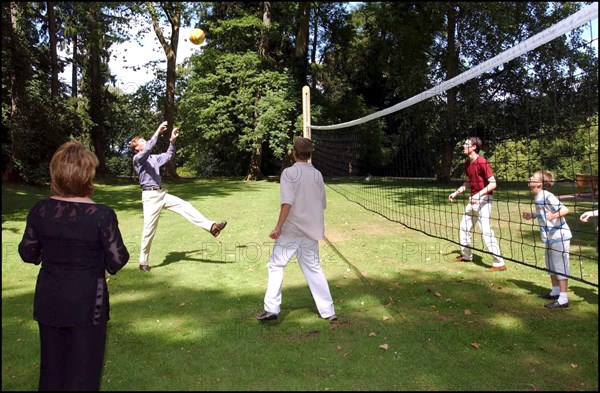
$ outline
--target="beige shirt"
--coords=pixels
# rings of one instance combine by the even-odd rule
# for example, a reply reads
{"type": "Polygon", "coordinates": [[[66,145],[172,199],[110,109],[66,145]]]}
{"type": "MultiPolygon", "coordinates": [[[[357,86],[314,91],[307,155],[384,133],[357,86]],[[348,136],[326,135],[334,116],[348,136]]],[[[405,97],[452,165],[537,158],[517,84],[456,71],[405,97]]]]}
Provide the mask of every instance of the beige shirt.
{"type": "Polygon", "coordinates": [[[315,168],[311,163],[297,162],[292,166],[285,169],[282,173],[280,180],[280,204],[286,203],[291,205],[290,211],[288,216],[282,227],[281,236],[299,237],[303,237],[315,240],[322,240],[324,236],[324,210],[326,207],[326,197],[323,177],[320,171],[315,168]]]}

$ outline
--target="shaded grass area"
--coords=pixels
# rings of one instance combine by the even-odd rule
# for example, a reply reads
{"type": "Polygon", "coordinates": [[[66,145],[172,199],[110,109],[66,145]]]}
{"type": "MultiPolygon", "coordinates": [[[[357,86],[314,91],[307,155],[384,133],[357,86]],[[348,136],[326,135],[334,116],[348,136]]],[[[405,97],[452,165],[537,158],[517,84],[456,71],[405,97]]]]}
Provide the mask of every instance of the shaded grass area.
{"type": "MultiPolygon", "coordinates": [[[[257,322],[267,281],[266,265],[273,242],[267,236],[277,220],[279,208],[278,184],[274,182],[243,182],[231,179],[173,181],[165,186],[173,193],[189,201],[211,220],[228,219],[228,226],[216,240],[172,212],[163,212],[151,254],[152,271],[146,275],[137,269],[142,216],[139,186],[122,180],[100,183],[94,199],[115,208],[132,260],[117,276],[110,276],[111,317],[101,390],[598,390],[598,288],[573,281],[567,310],[546,310],[537,295],[549,289],[547,274],[523,265],[509,263],[507,271],[489,274],[485,270],[491,263],[488,256],[478,253],[473,264],[454,264],[458,251],[454,244],[424,235],[366,210],[327,188],[326,241],[320,242],[322,264],[331,288],[340,323],[330,324],[320,318],[295,258],[286,269],[281,317],[279,322],[263,324],[257,322]]],[[[38,267],[22,263],[16,252],[28,210],[35,201],[50,194],[48,189],[3,183],[2,344],[2,390],[37,390],[38,341],[36,324],[32,319],[32,299],[38,267]]]]}

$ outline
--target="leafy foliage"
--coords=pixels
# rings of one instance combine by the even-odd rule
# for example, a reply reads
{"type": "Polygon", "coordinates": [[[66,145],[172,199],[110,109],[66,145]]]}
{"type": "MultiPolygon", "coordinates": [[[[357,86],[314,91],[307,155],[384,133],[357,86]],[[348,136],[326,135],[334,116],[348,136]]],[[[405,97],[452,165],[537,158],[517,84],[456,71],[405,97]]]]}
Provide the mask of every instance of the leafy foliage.
{"type": "Polygon", "coordinates": [[[496,145],[494,154],[490,156],[498,180],[517,181],[526,181],[535,170],[542,169],[551,171],[557,180],[574,180],[576,174],[598,174],[598,121],[597,115],[587,122],[560,136],[541,133],[535,138],[513,140],[509,139],[496,145]]]}
{"type": "Polygon", "coordinates": [[[207,49],[200,55],[193,56],[190,65],[190,73],[186,83],[186,88],[180,99],[179,113],[182,120],[181,127],[185,132],[180,136],[183,146],[178,153],[183,157],[195,163],[192,167],[200,174],[205,175],[227,173],[241,175],[246,171],[249,154],[264,143],[272,152],[274,158],[281,160],[286,152],[294,132],[295,104],[289,76],[283,72],[274,71],[264,67],[256,53],[248,52],[241,54],[224,53],[217,49],[207,49]]]}
{"type": "Polygon", "coordinates": [[[4,149],[11,145],[10,151],[14,161],[13,163],[24,181],[34,184],[43,184],[49,180],[49,162],[55,150],[63,143],[75,137],[90,146],[90,141],[85,138],[89,131],[91,124],[88,114],[79,104],[77,100],[70,100],[62,101],[54,100],[47,94],[42,81],[33,79],[26,88],[26,94],[18,112],[10,118],[8,114],[8,109],[3,108],[3,124],[11,130],[4,149]]]}
{"type": "MultiPolygon", "coordinates": [[[[149,133],[164,118],[176,119],[183,131],[178,141],[177,164],[186,168],[187,173],[243,175],[254,165],[267,174],[273,174],[289,163],[289,145],[301,128],[300,88],[310,84],[312,124],[332,124],[352,120],[399,103],[498,54],[580,9],[584,3],[527,2],[523,3],[418,3],[367,2],[350,6],[345,3],[244,2],[160,3],[55,3],[58,46],[70,56],[51,64],[47,8],[45,3],[19,3],[15,33],[3,36],[2,88],[3,133],[2,143],[3,167],[11,162],[27,181],[45,181],[48,160],[57,144],[69,138],[80,138],[96,151],[110,174],[130,174],[130,153],[127,144],[133,135],[149,133]],[[173,96],[165,92],[166,72],[155,69],[156,79],[127,95],[108,86],[113,81],[108,66],[113,44],[135,39],[152,28],[149,23],[135,37],[131,29],[139,18],[149,22],[152,10],[178,11],[181,27],[195,23],[207,33],[207,45],[178,71],[176,98],[178,107],[166,105],[173,96]],[[76,69],[76,98],[68,98],[69,86],[61,85],[58,98],[49,99],[51,71],[70,62],[76,69]],[[17,114],[11,106],[14,96],[23,97],[17,114]],[[31,139],[38,145],[30,149],[31,139]]],[[[436,173],[462,177],[462,156],[456,146],[467,134],[477,134],[485,140],[485,154],[499,159],[498,175],[511,179],[523,176],[522,162],[548,167],[561,163],[556,175],[571,179],[576,172],[598,172],[594,137],[577,132],[597,113],[598,72],[597,55],[578,29],[493,70],[399,114],[398,118],[363,125],[360,159],[369,167],[419,161],[421,167],[418,172],[406,171],[405,176],[430,176],[436,173]],[[516,162],[506,162],[515,150],[528,157],[515,155],[516,162]],[[566,143],[565,135],[577,134],[566,143]],[[540,151],[530,151],[538,143],[540,151]]],[[[3,32],[12,30],[11,7],[3,2],[3,32]]],[[[167,148],[161,140],[157,149],[167,148]]],[[[167,24],[166,14],[159,19],[167,24]]]]}

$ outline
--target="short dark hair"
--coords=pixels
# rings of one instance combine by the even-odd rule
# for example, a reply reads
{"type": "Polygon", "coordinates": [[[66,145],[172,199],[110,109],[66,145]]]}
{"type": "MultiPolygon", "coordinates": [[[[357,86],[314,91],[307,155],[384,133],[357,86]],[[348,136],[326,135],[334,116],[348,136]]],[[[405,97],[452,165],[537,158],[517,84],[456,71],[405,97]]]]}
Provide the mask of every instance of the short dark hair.
{"type": "Polygon", "coordinates": [[[307,160],[311,158],[313,150],[313,144],[311,140],[307,138],[301,137],[296,139],[294,143],[293,148],[297,158],[301,160],[307,160]]]}
{"type": "Polygon", "coordinates": [[[482,142],[480,138],[476,136],[470,136],[466,138],[470,141],[471,144],[475,146],[475,149],[477,153],[482,145],[482,142]]]}
{"type": "Polygon", "coordinates": [[[65,143],[59,147],[53,156],[50,163],[51,191],[53,195],[63,197],[87,197],[92,195],[94,190],[93,179],[95,175],[95,171],[99,163],[97,156],[78,141],[71,141],[65,143]]]}

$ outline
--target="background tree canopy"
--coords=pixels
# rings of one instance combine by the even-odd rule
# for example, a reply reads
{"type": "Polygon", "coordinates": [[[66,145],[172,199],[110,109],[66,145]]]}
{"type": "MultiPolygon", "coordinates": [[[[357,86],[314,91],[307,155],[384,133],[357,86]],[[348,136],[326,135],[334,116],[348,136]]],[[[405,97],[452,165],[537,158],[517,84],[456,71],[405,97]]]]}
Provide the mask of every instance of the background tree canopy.
{"type": "MultiPolygon", "coordinates": [[[[391,106],[455,76],[539,32],[581,9],[587,3],[523,2],[401,2],[336,3],[326,2],[107,2],[81,3],[61,2],[3,2],[2,7],[2,177],[36,183],[47,182],[49,158],[60,144],[74,137],[85,142],[100,158],[99,174],[131,175],[131,156],[127,142],[137,134],[149,135],[163,118],[182,129],[175,165],[187,176],[229,175],[253,180],[278,173],[290,163],[289,149],[294,138],[301,135],[301,89],[305,84],[312,88],[312,124],[332,124],[352,120],[391,106]],[[164,52],[167,70],[149,64],[156,78],[128,93],[116,89],[108,66],[113,44],[135,40],[133,25],[141,21],[144,31],[154,31],[164,52]],[[206,32],[207,45],[177,68],[176,63],[180,27],[198,25],[206,32]],[[63,83],[58,76],[68,62],[74,67],[70,83],[63,83]],[[68,58],[57,57],[57,48],[67,49],[68,58]]],[[[434,98],[410,112],[398,127],[383,127],[380,121],[364,128],[363,159],[381,165],[398,159],[399,151],[423,162],[424,174],[444,181],[461,173],[456,158],[456,145],[468,133],[484,133],[489,141],[485,151],[501,163],[505,151],[525,152],[531,148],[523,138],[523,128],[511,128],[496,121],[500,113],[512,112],[516,124],[526,116],[523,102],[536,104],[542,112],[547,103],[542,99],[530,100],[532,89],[543,96],[550,88],[574,95],[584,90],[597,98],[597,53],[580,50],[584,30],[580,28],[505,66],[447,92],[445,99],[434,98]],[[572,92],[575,83],[582,88],[572,92]]],[[[597,128],[592,141],[581,126],[597,116],[597,106],[583,106],[574,112],[565,102],[564,113],[551,114],[565,119],[559,126],[541,117],[527,123],[528,136],[541,131],[549,138],[562,137],[566,143],[551,146],[575,157],[569,162],[544,162],[544,156],[534,162],[556,171],[560,178],[570,178],[574,172],[597,173],[597,128]]],[[[508,180],[522,176],[523,168],[505,168],[508,180]]],[[[178,176],[174,168],[165,168],[165,175],[178,176]]]]}

